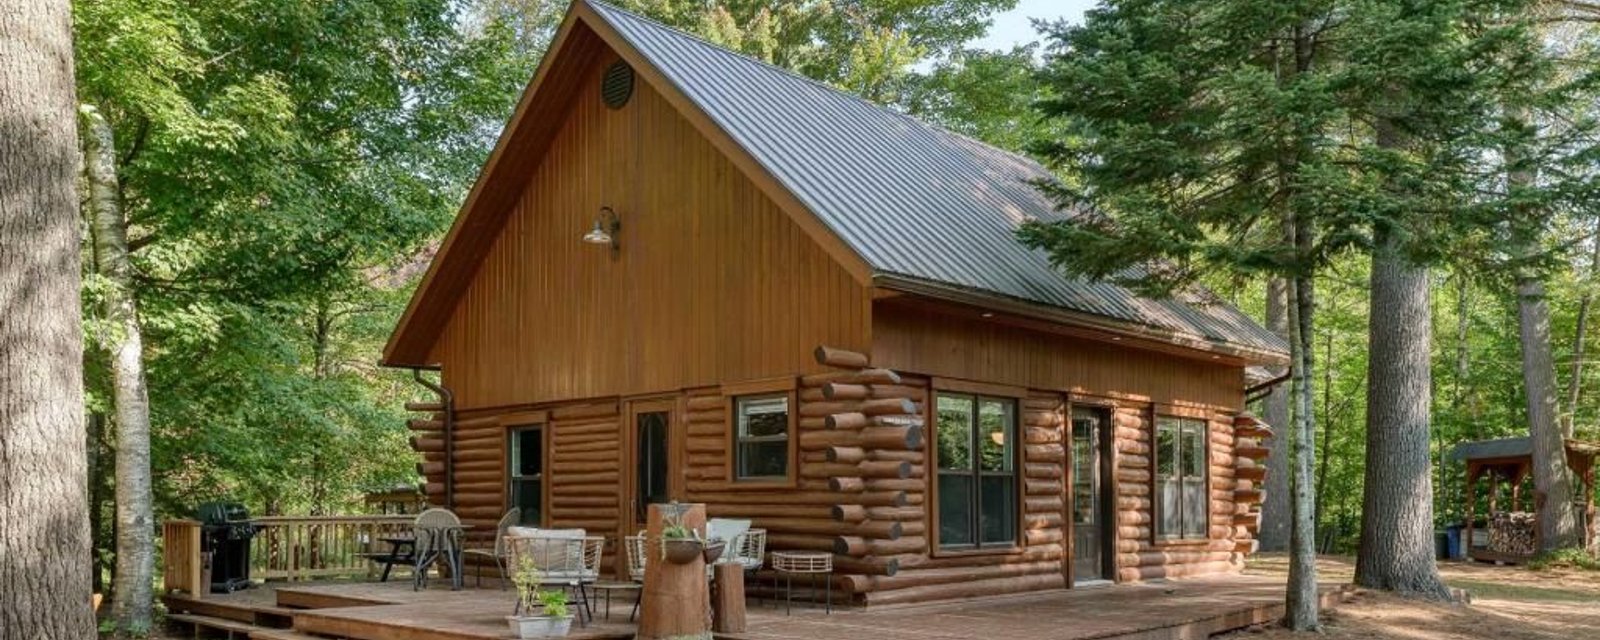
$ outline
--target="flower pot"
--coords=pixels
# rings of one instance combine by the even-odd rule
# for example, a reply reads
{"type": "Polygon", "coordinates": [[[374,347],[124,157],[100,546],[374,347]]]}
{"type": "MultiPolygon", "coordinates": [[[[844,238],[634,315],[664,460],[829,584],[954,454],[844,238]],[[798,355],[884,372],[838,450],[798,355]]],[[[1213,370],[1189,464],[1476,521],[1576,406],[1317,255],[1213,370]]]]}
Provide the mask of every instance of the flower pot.
{"type": "Polygon", "coordinates": [[[722,556],[726,543],[720,540],[706,542],[703,551],[703,557],[708,564],[713,563],[722,556]]]}
{"type": "Polygon", "coordinates": [[[703,543],[699,540],[687,538],[677,538],[675,539],[664,539],[662,542],[665,558],[669,563],[682,565],[690,563],[703,553],[703,543]]]}
{"type": "Polygon", "coordinates": [[[547,616],[506,616],[513,636],[523,640],[535,638],[563,637],[569,634],[572,617],[555,618],[547,616]]]}

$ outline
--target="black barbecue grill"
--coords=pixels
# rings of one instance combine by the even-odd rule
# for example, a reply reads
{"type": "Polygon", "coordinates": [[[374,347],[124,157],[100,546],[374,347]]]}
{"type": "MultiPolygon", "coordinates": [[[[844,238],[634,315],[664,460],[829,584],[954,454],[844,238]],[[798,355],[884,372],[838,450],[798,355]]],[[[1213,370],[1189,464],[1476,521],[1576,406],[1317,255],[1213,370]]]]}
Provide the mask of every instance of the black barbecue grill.
{"type": "Polygon", "coordinates": [[[202,551],[211,553],[211,592],[216,593],[230,593],[250,586],[249,567],[251,539],[256,535],[256,528],[250,519],[249,511],[241,504],[236,502],[206,502],[197,507],[197,517],[202,526],[202,551]]]}

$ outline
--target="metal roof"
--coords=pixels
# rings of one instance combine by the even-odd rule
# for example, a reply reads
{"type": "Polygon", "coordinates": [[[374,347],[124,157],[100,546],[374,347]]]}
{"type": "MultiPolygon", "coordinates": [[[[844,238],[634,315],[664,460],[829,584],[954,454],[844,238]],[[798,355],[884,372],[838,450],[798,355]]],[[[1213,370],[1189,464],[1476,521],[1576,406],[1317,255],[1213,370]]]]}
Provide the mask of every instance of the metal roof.
{"type": "Polygon", "coordinates": [[[1451,450],[1451,460],[1460,461],[1532,456],[1531,438],[1527,436],[1508,438],[1468,442],[1457,445],[1451,450]]]}
{"type": "Polygon", "coordinates": [[[1052,267],[1045,252],[1025,248],[1013,234],[1024,220],[1059,220],[1065,217],[1031,182],[1055,177],[1034,161],[932,126],[780,68],[743,56],[600,1],[582,0],[872,267],[876,274],[897,280],[924,281],[1107,318],[1114,321],[1272,354],[1286,353],[1287,343],[1228,304],[1191,297],[1188,301],[1147,299],[1114,284],[1069,277],[1052,267]]]}

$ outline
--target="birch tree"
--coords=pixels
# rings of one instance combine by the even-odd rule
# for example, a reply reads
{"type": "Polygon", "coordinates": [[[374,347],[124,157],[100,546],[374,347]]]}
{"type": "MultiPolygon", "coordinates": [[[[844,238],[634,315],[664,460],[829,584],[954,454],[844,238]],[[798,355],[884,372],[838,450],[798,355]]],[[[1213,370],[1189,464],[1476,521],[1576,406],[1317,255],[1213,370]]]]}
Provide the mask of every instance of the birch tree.
{"type": "Polygon", "coordinates": [[[112,605],[112,616],[119,634],[141,638],[150,631],[155,544],[151,468],[150,412],[144,368],[143,334],[138,317],[136,294],[128,252],[127,223],[120,205],[113,129],[95,107],[86,104],[79,108],[84,127],[84,183],[88,191],[86,210],[95,274],[100,280],[101,311],[98,345],[105,350],[110,364],[115,422],[115,505],[117,534],[112,605]]]}

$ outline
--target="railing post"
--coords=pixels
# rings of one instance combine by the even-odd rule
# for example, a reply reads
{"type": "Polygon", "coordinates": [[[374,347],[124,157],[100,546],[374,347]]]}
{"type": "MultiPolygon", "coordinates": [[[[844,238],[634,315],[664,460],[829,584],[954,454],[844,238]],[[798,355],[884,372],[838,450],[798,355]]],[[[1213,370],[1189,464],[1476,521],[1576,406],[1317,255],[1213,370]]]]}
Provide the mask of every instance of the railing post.
{"type": "Polygon", "coordinates": [[[163,525],[163,590],[185,592],[196,598],[201,598],[209,591],[208,585],[202,585],[201,533],[200,522],[193,520],[180,519],[166,521],[163,525]]]}

